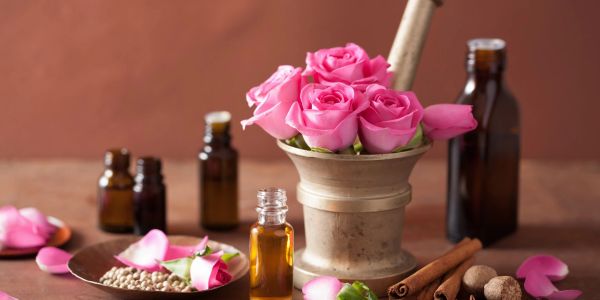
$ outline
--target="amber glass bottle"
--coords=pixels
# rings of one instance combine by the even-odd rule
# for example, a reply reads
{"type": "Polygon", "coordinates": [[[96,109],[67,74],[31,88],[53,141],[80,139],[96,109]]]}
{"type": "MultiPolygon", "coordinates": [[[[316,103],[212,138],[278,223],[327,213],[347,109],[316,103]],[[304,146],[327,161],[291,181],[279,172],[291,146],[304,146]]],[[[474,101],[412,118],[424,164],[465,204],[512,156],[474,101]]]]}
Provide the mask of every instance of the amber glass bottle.
{"type": "Polygon", "coordinates": [[[294,233],[292,226],[286,222],[287,202],[285,190],[276,188],[267,188],[258,191],[258,222],[251,226],[250,235],[250,300],[291,300],[293,285],[293,267],[294,233]]]}
{"type": "Polygon", "coordinates": [[[450,141],[449,148],[447,234],[451,241],[457,242],[466,236],[479,237],[485,246],[515,231],[517,227],[520,145],[520,123],[518,103],[507,88],[503,76],[506,56],[505,41],[498,39],[475,39],[468,42],[468,53],[466,63],[468,78],[463,94],[458,98],[457,103],[472,105],[474,115],[478,122],[476,129],[450,141]]]}
{"type": "Polygon", "coordinates": [[[153,229],[159,229],[166,233],[166,188],[163,182],[163,176],[161,172],[162,166],[160,159],[153,157],[143,157],[137,160],[137,164],[133,197],[134,199],[134,233],[140,235],[144,235],[153,229]]]}
{"type": "Polygon", "coordinates": [[[216,230],[236,228],[239,224],[238,213],[238,153],[231,145],[230,124],[231,116],[229,112],[221,111],[209,113],[205,117],[206,124],[203,150],[199,153],[200,201],[200,222],[204,228],[216,230]]]}
{"type": "Polygon", "coordinates": [[[105,169],[99,180],[98,187],[98,197],[99,227],[103,230],[110,232],[121,233],[131,232],[133,228],[133,186],[134,182],[133,178],[129,172],[130,155],[127,149],[122,148],[120,149],[111,149],[106,152],[104,161],[105,169]]]}

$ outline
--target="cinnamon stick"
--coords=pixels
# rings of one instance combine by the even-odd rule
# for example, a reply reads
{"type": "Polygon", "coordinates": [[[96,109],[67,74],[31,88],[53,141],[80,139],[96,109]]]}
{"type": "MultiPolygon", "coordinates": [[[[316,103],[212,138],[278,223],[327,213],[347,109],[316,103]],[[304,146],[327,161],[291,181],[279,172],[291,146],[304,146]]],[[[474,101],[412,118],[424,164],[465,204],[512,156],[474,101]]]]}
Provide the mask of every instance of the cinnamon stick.
{"type": "Polygon", "coordinates": [[[431,300],[434,298],[434,294],[440,285],[441,281],[441,277],[432,282],[418,293],[416,299],[417,300],[431,300]]]}
{"type": "Polygon", "coordinates": [[[425,266],[410,276],[388,288],[388,295],[390,298],[395,297],[398,299],[403,299],[408,296],[414,295],[419,291],[436,279],[440,277],[473,255],[483,247],[481,243],[478,239],[474,239],[456,247],[425,266]]]}
{"type": "Polygon", "coordinates": [[[455,300],[457,296],[461,286],[463,276],[467,270],[473,265],[474,261],[474,257],[470,257],[449,273],[445,275],[441,285],[437,289],[434,294],[435,300],[455,300]]]}

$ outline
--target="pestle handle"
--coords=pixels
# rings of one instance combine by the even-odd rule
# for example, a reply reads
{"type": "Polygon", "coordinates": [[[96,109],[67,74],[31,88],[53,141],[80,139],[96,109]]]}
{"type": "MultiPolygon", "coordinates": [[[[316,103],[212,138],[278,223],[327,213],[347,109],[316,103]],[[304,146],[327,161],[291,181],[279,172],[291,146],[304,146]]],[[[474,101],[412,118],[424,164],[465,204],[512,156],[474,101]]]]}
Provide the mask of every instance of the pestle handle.
{"type": "Polygon", "coordinates": [[[412,86],[424,44],[435,8],[442,4],[442,0],[408,0],[408,2],[402,18],[388,58],[388,63],[391,65],[390,70],[394,72],[392,80],[392,87],[396,90],[410,90],[412,86]]]}

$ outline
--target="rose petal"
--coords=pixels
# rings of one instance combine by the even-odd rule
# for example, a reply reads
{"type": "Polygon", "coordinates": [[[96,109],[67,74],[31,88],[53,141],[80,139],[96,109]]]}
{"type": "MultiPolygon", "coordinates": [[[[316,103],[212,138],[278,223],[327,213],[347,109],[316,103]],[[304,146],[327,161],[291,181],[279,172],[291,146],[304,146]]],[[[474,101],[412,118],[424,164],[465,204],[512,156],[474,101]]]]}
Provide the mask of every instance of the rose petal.
{"type": "Polygon", "coordinates": [[[148,271],[156,271],[160,269],[160,265],[159,262],[165,259],[166,254],[169,247],[169,242],[166,236],[161,230],[153,229],[137,242],[131,245],[125,250],[115,257],[119,261],[128,266],[148,271]]]}
{"type": "Polygon", "coordinates": [[[431,105],[424,110],[423,120],[423,124],[426,135],[428,137],[435,140],[446,140],[472,130],[476,128],[477,122],[474,118],[471,111],[472,109],[471,105],[449,104],[438,104],[436,105],[431,105]]]}
{"type": "Polygon", "coordinates": [[[18,299],[2,291],[0,291],[0,300],[18,300],[18,299]]]}
{"type": "Polygon", "coordinates": [[[194,258],[190,269],[191,283],[193,287],[200,291],[205,290],[222,285],[230,281],[232,277],[227,271],[227,265],[222,261],[220,257],[223,253],[215,253],[208,255],[194,258]]]}
{"type": "Polygon", "coordinates": [[[538,298],[543,297],[552,300],[568,300],[575,299],[580,296],[582,292],[578,290],[569,290],[559,291],[550,280],[549,278],[541,273],[534,271],[530,271],[526,276],[524,286],[527,293],[534,297],[538,298]]]}
{"type": "Polygon", "coordinates": [[[546,297],[550,300],[570,300],[575,299],[582,295],[582,292],[578,290],[564,290],[560,291],[556,291],[546,297]]]}
{"type": "Polygon", "coordinates": [[[49,222],[47,216],[42,213],[37,209],[32,207],[28,207],[19,209],[19,213],[25,218],[31,222],[34,226],[34,230],[40,235],[48,239],[57,228],[49,222]]]}
{"type": "Polygon", "coordinates": [[[517,278],[525,278],[529,272],[535,272],[547,276],[550,280],[555,281],[564,279],[567,275],[569,271],[567,266],[564,262],[557,258],[553,256],[549,255],[536,255],[528,258],[521,264],[516,273],[517,278]]]}
{"type": "Polygon", "coordinates": [[[69,272],[67,265],[68,261],[71,259],[72,255],[65,251],[55,247],[43,247],[38,253],[36,257],[36,262],[39,268],[43,271],[54,274],[61,274],[69,272]]]}
{"type": "Polygon", "coordinates": [[[13,206],[5,206],[0,208],[0,240],[4,247],[11,248],[26,248],[43,246],[46,242],[47,238],[39,233],[38,233],[34,224],[20,214],[18,210],[13,206]]]}
{"type": "Polygon", "coordinates": [[[337,279],[337,278],[329,276],[321,276],[311,280],[304,284],[302,291],[304,295],[304,300],[336,300],[338,293],[344,284],[337,279]]]}
{"type": "Polygon", "coordinates": [[[540,273],[534,272],[529,272],[525,280],[524,285],[526,292],[535,297],[546,297],[558,290],[547,277],[540,273]]]}
{"type": "Polygon", "coordinates": [[[208,236],[205,236],[197,245],[193,246],[187,246],[169,245],[164,260],[171,260],[193,255],[195,253],[204,250],[208,242],[208,236]]]}

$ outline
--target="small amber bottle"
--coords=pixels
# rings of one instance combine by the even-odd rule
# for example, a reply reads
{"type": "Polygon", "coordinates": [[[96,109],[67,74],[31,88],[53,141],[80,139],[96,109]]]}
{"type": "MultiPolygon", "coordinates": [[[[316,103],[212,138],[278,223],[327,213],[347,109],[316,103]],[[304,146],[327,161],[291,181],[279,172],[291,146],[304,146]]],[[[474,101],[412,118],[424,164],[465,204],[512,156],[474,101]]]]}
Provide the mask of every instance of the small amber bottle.
{"type": "Polygon", "coordinates": [[[294,232],[292,226],[286,222],[287,203],[285,190],[276,188],[266,188],[258,191],[258,222],[252,225],[250,233],[250,300],[285,300],[292,299],[293,277],[294,232]]]}
{"type": "Polygon", "coordinates": [[[133,187],[134,209],[134,233],[140,235],[144,235],[153,229],[159,229],[166,233],[166,188],[163,182],[163,176],[161,172],[162,166],[160,159],[153,157],[143,157],[137,160],[137,173],[135,177],[135,186],[133,187]]]}
{"type": "Polygon", "coordinates": [[[210,112],[205,117],[206,124],[203,150],[199,153],[200,203],[200,222],[204,228],[213,230],[230,229],[237,227],[239,223],[238,214],[238,153],[231,145],[230,124],[231,116],[228,111],[210,112]]]}
{"type": "Polygon", "coordinates": [[[102,230],[110,232],[121,233],[131,232],[133,228],[133,187],[134,181],[132,176],[129,172],[130,155],[127,149],[122,148],[120,149],[111,149],[106,152],[104,160],[105,169],[98,182],[98,202],[99,226],[102,230]]]}

